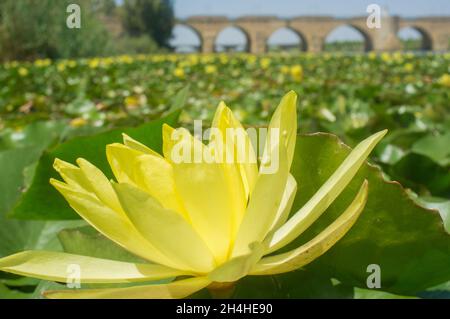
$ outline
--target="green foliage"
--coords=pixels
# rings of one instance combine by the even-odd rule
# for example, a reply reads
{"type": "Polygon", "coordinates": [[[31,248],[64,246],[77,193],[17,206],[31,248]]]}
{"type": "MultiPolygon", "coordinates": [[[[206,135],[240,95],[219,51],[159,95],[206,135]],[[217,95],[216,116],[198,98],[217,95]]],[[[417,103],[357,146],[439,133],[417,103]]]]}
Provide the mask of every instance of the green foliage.
{"type": "Polygon", "coordinates": [[[168,47],[168,40],[170,39],[174,22],[174,14],[172,0],[125,0],[123,6],[123,22],[126,32],[132,37],[137,37],[145,34],[151,37],[160,47],[168,47]]]}
{"type": "Polygon", "coordinates": [[[159,47],[152,38],[145,34],[135,37],[130,37],[126,36],[118,38],[115,42],[114,47],[114,51],[118,54],[147,54],[160,51],[159,47]]]}
{"type": "Polygon", "coordinates": [[[332,42],[326,42],[324,45],[324,51],[333,52],[341,51],[348,52],[364,52],[365,50],[365,45],[364,41],[334,41],[332,42]]]}

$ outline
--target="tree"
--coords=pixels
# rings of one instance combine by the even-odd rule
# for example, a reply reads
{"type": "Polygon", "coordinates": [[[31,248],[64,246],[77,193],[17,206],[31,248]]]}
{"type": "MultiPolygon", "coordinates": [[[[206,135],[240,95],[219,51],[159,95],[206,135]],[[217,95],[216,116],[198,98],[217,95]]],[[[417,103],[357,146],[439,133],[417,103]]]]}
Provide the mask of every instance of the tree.
{"type": "Polygon", "coordinates": [[[38,1],[32,0],[0,0],[0,60],[47,58],[61,58],[90,56],[106,54],[109,43],[109,35],[91,7],[91,0],[78,0],[77,2],[81,7],[81,15],[82,25],[81,29],[69,29],[66,24],[67,14],[66,7],[74,1],[66,0],[42,0],[38,1]]]}
{"type": "Polygon", "coordinates": [[[125,0],[123,6],[123,23],[125,31],[132,37],[138,37],[146,34],[152,38],[160,47],[168,47],[168,42],[171,36],[174,23],[174,17],[173,4],[171,0],[125,0]]]}
{"type": "Polygon", "coordinates": [[[113,15],[117,6],[115,0],[90,0],[92,1],[93,11],[104,15],[109,16],[113,15]]]}

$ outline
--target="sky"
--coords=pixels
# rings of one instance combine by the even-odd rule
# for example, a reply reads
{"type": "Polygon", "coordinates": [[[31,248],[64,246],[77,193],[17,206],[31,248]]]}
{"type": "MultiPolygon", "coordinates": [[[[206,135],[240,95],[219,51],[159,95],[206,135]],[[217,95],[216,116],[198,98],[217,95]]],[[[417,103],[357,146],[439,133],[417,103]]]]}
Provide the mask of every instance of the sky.
{"type": "Polygon", "coordinates": [[[373,3],[378,4],[382,7],[386,7],[391,14],[409,17],[428,15],[450,15],[450,0],[357,0],[225,0],[175,0],[175,13],[177,17],[184,18],[195,15],[224,15],[230,17],[235,17],[245,15],[274,15],[282,17],[290,17],[302,15],[330,15],[338,17],[345,17],[359,15],[365,15],[367,6],[373,3]]]}
{"type": "MultiPolygon", "coordinates": [[[[308,15],[327,15],[337,17],[345,17],[367,15],[366,9],[369,4],[375,3],[388,10],[391,15],[398,15],[404,17],[431,16],[450,16],[450,0],[344,0],[225,0],[174,0],[175,16],[181,19],[197,15],[219,15],[233,18],[248,15],[272,15],[285,18],[308,15]]],[[[174,45],[199,45],[199,39],[189,30],[182,27],[175,27],[173,38],[170,42],[174,45]]],[[[244,44],[246,40],[244,35],[236,29],[226,29],[219,35],[216,44],[244,44]]],[[[358,32],[349,27],[344,26],[333,31],[328,37],[328,41],[361,39],[362,37],[358,32]]],[[[291,44],[299,41],[296,35],[288,30],[280,30],[269,39],[269,44],[291,44]]],[[[413,30],[403,30],[402,37],[411,38],[420,36],[413,30]]]]}

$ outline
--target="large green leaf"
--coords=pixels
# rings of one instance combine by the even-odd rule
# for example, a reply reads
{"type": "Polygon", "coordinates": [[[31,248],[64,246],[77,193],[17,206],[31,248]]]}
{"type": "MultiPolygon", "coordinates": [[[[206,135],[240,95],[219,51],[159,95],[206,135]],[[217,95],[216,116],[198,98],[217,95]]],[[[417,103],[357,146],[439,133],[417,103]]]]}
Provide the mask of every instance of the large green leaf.
{"type": "Polygon", "coordinates": [[[162,126],[164,122],[175,126],[180,112],[176,111],[163,118],[142,125],[136,128],[115,129],[110,131],[91,136],[77,137],[56,146],[44,152],[38,163],[34,177],[30,186],[26,192],[22,195],[12,213],[13,217],[21,219],[37,219],[56,220],[80,218],[69,206],[53,187],[49,183],[49,178],[60,178],[52,166],[55,158],[59,158],[72,163],[79,157],[85,158],[101,169],[108,177],[112,178],[112,174],[106,159],[105,150],[106,145],[115,142],[121,142],[123,132],[147,145],[157,151],[161,151],[162,135],[162,126]]]}
{"type": "Polygon", "coordinates": [[[1,283],[0,284],[0,299],[27,299],[33,296],[32,295],[31,293],[27,293],[16,290],[9,289],[7,286],[1,283]]]}
{"type": "Polygon", "coordinates": [[[63,132],[66,127],[65,122],[47,121],[41,121],[29,124],[20,130],[6,129],[0,133],[0,149],[8,149],[28,147],[39,147],[43,149],[59,138],[59,135],[63,132]]]}
{"type": "Polygon", "coordinates": [[[444,225],[448,233],[450,234],[450,200],[448,199],[433,197],[422,197],[416,199],[419,204],[427,208],[432,209],[438,210],[444,222],[444,225]]]}
{"type": "Polygon", "coordinates": [[[41,153],[40,147],[25,147],[23,148],[19,148],[7,150],[0,152],[0,216],[4,216],[12,207],[19,196],[24,184],[24,169],[38,159],[41,153]]]}
{"type": "MultiPolygon", "coordinates": [[[[393,293],[410,295],[450,279],[450,237],[445,231],[442,220],[437,212],[420,207],[408,196],[400,184],[383,180],[380,169],[365,164],[353,180],[327,211],[307,232],[286,248],[286,250],[297,246],[316,235],[340,215],[353,198],[364,179],[369,180],[369,198],[365,209],[359,219],[346,236],[327,253],[305,268],[308,269],[320,269],[320,272],[335,278],[346,284],[366,288],[366,280],[370,274],[366,272],[368,264],[378,264],[381,269],[381,290],[393,293]]],[[[298,210],[329,177],[349,153],[349,149],[334,136],[326,134],[313,134],[298,138],[292,173],[298,182],[298,192],[292,211],[298,210]]]]}
{"type": "Polygon", "coordinates": [[[0,257],[8,255],[22,250],[29,249],[58,248],[59,245],[55,237],[57,231],[75,224],[64,222],[53,222],[21,221],[8,219],[5,215],[17,199],[26,183],[24,172],[27,167],[39,158],[41,151],[39,147],[27,147],[12,149],[0,152],[0,172],[1,176],[0,181],[0,257]]]}
{"type": "Polygon", "coordinates": [[[408,187],[412,188],[419,193],[426,193],[428,189],[434,196],[450,197],[450,170],[440,165],[427,156],[410,152],[403,157],[388,169],[390,176],[408,187]]]}
{"type": "Polygon", "coordinates": [[[274,276],[249,276],[242,279],[238,282],[233,294],[233,298],[276,298],[274,299],[287,298],[291,299],[294,298],[338,298],[340,299],[353,297],[353,287],[339,283],[327,277],[316,271],[308,271],[299,270],[274,276]]]}
{"type": "Polygon", "coordinates": [[[413,152],[424,155],[429,157],[441,165],[445,166],[450,164],[450,132],[443,135],[434,136],[430,135],[422,138],[413,144],[412,148],[411,148],[413,152]]]}

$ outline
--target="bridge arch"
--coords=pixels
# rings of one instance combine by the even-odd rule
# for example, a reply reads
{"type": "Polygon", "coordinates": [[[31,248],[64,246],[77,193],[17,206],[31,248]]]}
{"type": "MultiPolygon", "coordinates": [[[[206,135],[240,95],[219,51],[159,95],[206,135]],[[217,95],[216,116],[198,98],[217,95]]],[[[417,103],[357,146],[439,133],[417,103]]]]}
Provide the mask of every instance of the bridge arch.
{"type": "Polygon", "coordinates": [[[286,49],[298,49],[301,51],[306,51],[308,48],[305,36],[300,32],[287,26],[276,29],[272,32],[266,40],[266,51],[276,51],[286,49]]]}
{"type": "Polygon", "coordinates": [[[226,26],[217,32],[214,41],[214,52],[249,52],[251,45],[251,38],[248,32],[242,27],[235,24],[231,24],[226,26]]]}
{"type": "Polygon", "coordinates": [[[176,52],[182,53],[197,52],[201,52],[203,44],[203,38],[201,32],[194,27],[186,23],[176,23],[173,29],[172,33],[172,37],[170,40],[170,45],[174,50],[176,52]]]}
{"type": "Polygon", "coordinates": [[[356,25],[350,23],[348,24],[342,24],[335,27],[328,32],[324,39],[322,46],[322,51],[332,51],[336,50],[343,51],[361,51],[365,52],[369,51],[373,49],[373,41],[370,35],[364,30],[356,25]],[[345,49],[338,44],[344,42],[349,42],[350,50],[345,49]]]}
{"type": "Polygon", "coordinates": [[[433,50],[433,44],[431,36],[426,30],[418,26],[412,25],[403,27],[398,31],[397,36],[402,43],[403,50],[415,51],[420,50],[433,50]]]}

